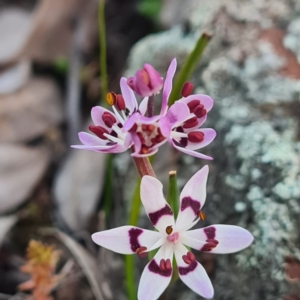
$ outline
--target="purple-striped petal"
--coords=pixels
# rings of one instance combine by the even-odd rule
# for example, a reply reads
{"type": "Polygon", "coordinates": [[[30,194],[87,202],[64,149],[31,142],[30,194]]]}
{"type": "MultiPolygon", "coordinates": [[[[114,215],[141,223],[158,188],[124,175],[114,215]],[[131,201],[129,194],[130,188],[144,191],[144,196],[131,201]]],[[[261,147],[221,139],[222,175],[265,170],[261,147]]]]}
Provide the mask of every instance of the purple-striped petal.
{"type": "Polygon", "coordinates": [[[139,153],[141,149],[142,144],[140,139],[136,133],[134,132],[132,133],[131,134],[131,135],[134,147],[134,152],[130,155],[136,157],[139,153]]]}
{"type": "Polygon", "coordinates": [[[183,243],[192,248],[202,251],[221,254],[232,253],[239,251],[249,246],[253,241],[253,237],[251,233],[242,227],[230,225],[214,225],[203,228],[189,231],[182,234],[183,239],[183,243]]]}
{"type": "Polygon", "coordinates": [[[193,222],[198,215],[204,204],[206,199],[206,186],[208,174],[209,170],[207,165],[191,177],[184,187],[180,195],[180,204],[178,216],[176,222],[176,229],[178,230],[183,229],[188,230],[189,226],[193,224],[193,222]]]}
{"type": "Polygon", "coordinates": [[[168,69],[164,85],[163,89],[162,100],[162,104],[161,108],[160,115],[165,115],[167,111],[168,107],[168,102],[169,98],[172,88],[172,81],[176,70],[177,64],[176,58],[174,58],[171,62],[171,63],[168,69]]]}
{"type": "Polygon", "coordinates": [[[137,111],[136,113],[134,113],[130,116],[129,117],[125,122],[122,129],[123,132],[126,132],[130,130],[138,120],[140,115],[137,111]]]}
{"type": "Polygon", "coordinates": [[[214,101],[213,100],[210,96],[203,94],[193,94],[195,95],[191,95],[185,98],[181,98],[179,101],[187,104],[192,101],[195,100],[199,100],[200,102],[204,107],[204,109],[208,112],[212,109],[214,101]]]}
{"type": "Polygon", "coordinates": [[[158,147],[156,148],[148,148],[148,152],[145,154],[141,154],[137,152],[132,153],[131,156],[136,157],[148,157],[153,155],[157,153],[158,151],[158,147]]]}
{"type": "Polygon", "coordinates": [[[201,129],[193,130],[193,132],[200,132],[204,133],[204,138],[202,142],[194,143],[193,143],[189,141],[188,142],[187,146],[185,148],[189,149],[190,150],[195,150],[200,149],[207,146],[208,145],[214,140],[216,136],[216,132],[214,129],[208,128],[205,128],[201,129]]]}
{"type": "Polygon", "coordinates": [[[160,123],[160,128],[163,135],[168,138],[170,134],[171,129],[176,126],[179,125],[185,120],[189,117],[190,113],[188,108],[186,104],[178,102],[176,102],[169,108],[167,114],[163,117],[161,118],[160,123]]]}
{"type": "Polygon", "coordinates": [[[214,290],[211,282],[205,270],[202,265],[195,260],[193,260],[190,264],[186,264],[182,258],[182,256],[187,254],[188,249],[181,244],[177,244],[174,251],[180,279],[192,290],[196,293],[205,298],[210,299],[214,296],[214,290]]]}
{"type": "Polygon", "coordinates": [[[113,147],[114,146],[95,146],[79,145],[71,145],[71,148],[84,150],[88,150],[98,152],[109,153],[110,151],[113,147]]]}
{"type": "Polygon", "coordinates": [[[182,152],[189,155],[194,157],[203,159],[208,160],[213,160],[213,158],[209,156],[203,154],[183,147],[181,147],[177,145],[172,141],[171,140],[173,147],[182,152]]]}
{"type": "Polygon", "coordinates": [[[147,230],[132,226],[124,226],[108,230],[97,232],[92,235],[92,240],[100,246],[104,247],[117,253],[126,254],[131,254],[135,253],[137,249],[141,247],[145,247],[148,249],[152,248],[159,240],[161,236],[158,232],[147,230]]]}
{"type": "Polygon", "coordinates": [[[91,111],[91,115],[93,122],[96,126],[100,126],[105,128],[109,131],[112,129],[108,127],[107,127],[104,122],[102,118],[104,112],[111,114],[117,121],[117,117],[110,111],[104,108],[99,106],[94,106],[91,111]]]}
{"type": "Polygon", "coordinates": [[[161,116],[157,115],[151,117],[147,117],[142,115],[139,115],[138,123],[139,122],[141,124],[153,124],[157,122],[160,118],[160,117],[161,116]]]}
{"type": "Polygon", "coordinates": [[[169,284],[171,280],[173,270],[172,265],[173,251],[169,244],[164,244],[159,250],[152,260],[148,263],[143,272],[140,281],[138,291],[138,300],[153,300],[158,299],[163,292],[169,284]],[[160,267],[160,262],[163,258],[165,260],[169,259],[171,263],[171,268],[163,270],[160,267]]]}
{"type": "Polygon", "coordinates": [[[141,102],[139,106],[139,112],[143,115],[145,115],[147,111],[148,107],[148,103],[149,97],[145,97],[141,102]]]}
{"type": "Polygon", "coordinates": [[[136,111],[138,107],[136,99],[134,94],[131,88],[128,86],[126,77],[125,79],[123,76],[120,81],[120,85],[122,94],[125,102],[126,107],[129,111],[129,114],[131,114],[136,111]]]}
{"type": "Polygon", "coordinates": [[[78,135],[79,139],[82,143],[83,144],[87,146],[105,146],[108,142],[108,140],[104,140],[94,135],[84,132],[79,132],[78,135]]]}
{"type": "Polygon", "coordinates": [[[163,136],[169,138],[171,131],[172,130],[171,125],[168,118],[165,116],[160,119],[159,124],[160,130],[163,136]]]}
{"type": "Polygon", "coordinates": [[[163,187],[160,181],[153,177],[147,175],[142,178],[140,190],[140,194],[142,202],[150,220],[153,226],[154,226],[162,233],[166,234],[166,227],[174,225],[174,216],[171,208],[164,198],[163,193],[163,187]]]}

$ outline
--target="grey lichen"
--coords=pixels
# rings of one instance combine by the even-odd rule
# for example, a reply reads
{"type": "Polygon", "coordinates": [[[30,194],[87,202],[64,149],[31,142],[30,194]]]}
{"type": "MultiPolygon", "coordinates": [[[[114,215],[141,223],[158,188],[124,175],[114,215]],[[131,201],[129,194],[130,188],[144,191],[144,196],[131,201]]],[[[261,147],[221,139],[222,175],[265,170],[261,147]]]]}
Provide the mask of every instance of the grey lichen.
{"type": "MultiPolygon", "coordinates": [[[[203,63],[199,65],[193,77],[197,90],[210,95],[215,101],[214,109],[210,112],[205,127],[214,127],[217,131],[218,135],[215,141],[206,148],[215,159],[211,164],[208,191],[208,200],[204,210],[207,215],[207,224],[216,223],[226,223],[242,226],[251,231],[256,241],[247,249],[233,256],[219,256],[214,283],[216,294],[214,299],[265,300],[281,299],[289,291],[284,276],[282,264],[286,256],[300,257],[300,238],[297,230],[300,225],[300,166],[299,115],[288,107],[294,103],[299,106],[300,80],[283,74],[281,71],[287,60],[274,50],[274,46],[258,39],[260,31],[266,28],[277,27],[286,27],[288,31],[283,44],[300,57],[300,52],[297,39],[300,35],[300,22],[294,11],[300,8],[299,2],[282,0],[270,1],[255,0],[247,1],[230,0],[222,3],[218,2],[214,8],[207,4],[204,10],[207,14],[199,13],[203,1],[199,1],[199,10],[195,9],[190,19],[191,31],[186,38],[178,28],[144,39],[132,51],[129,62],[129,71],[141,66],[145,62],[149,62],[165,70],[172,57],[179,57],[180,62],[185,57],[203,28],[211,28],[215,30],[215,35],[212,41],[213,51],[208,49],[203,63]],[[228,32],[226,43],[222,46],[223,33],[228,32]],[[236,34],[230,34],[232,27],[236,34]]],[[[178,174],[181,186],[195,170],[204,163],[190,157],[181,160],[178,174]]]]}

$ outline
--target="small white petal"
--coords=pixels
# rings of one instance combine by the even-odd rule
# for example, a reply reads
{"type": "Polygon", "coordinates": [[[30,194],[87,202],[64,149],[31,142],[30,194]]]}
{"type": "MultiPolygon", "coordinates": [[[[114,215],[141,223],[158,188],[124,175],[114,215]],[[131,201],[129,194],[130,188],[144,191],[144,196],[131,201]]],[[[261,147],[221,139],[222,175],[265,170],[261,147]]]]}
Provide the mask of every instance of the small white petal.
{"type": "Polygon", "coordinates": [[[175,256],[178,269],[178,273],[180,278],[191,290],[205,298],[210,299],[214,296],[214,290],[211,282],[205,270],[201,264],[195,261],[188,265],[183,261],[182,256],[187,254],[188,249],[181,244],[178,244],[174,249],[175,256]]]}
{"type": "Polygon", "coordinates": [[[83,144],[87,146],[105,146],[108,142],[108,140],[101,139],[97,136],[86,132],[79,132],[78,135],[79,138],[82,143],[83,144]]]}
{"type": "Polygon", "coordinates": [[[206,196],[206,186],[208,174],[209,171],[208,166],[204,166],[202,169],[192,176],[190,180],[186,184],[183,189],[180,195],[180,202],[179,213],[176,222],[176,229],[180,230],[184,228],[186,229],[195,219],[195,217],[198,217],[198,213],[202,208],[205,202],[206,196]]]}
{"type": "Polygon", "coordinates": [[[148,107],[148,103],[149,97],[145,97],[141,102],[139,106],[139,110],[142,115],[145,115],[147,111],[148,107]]]}
{"type": "Polygon", "coordinates": [[[213,158],[209,156],[203,154],[193,150],[188,149],[184,147],[178,146],[175,144],[173,140],[171,142],[174,148],[178,149],[177,150],[194,157],[203,159],[208,160],[213,160],[213,158]]]}
{"type": "Polygon", "coordinates": [[[106,128],[107,130],[111,130],[105,124],[102,118],[102,117],[105,112],[108,113],[113,116],[116,117],[112,112],[100,106],[94,106],[91,111],[91,115],[93,122],[96,126],[100,126],[106,128]]]}
{"type": "Polygon", "coordinates": [[[137,110],[137,102],[134,94],[132,90],[128,85],[127,83],[127,79],[124,77],[122,77],[120,81],[120,86],[125,103],[126,108],[129,110],[130,114],[131,114],[137,110]]]}
{"type": "Polygon", "coordinates": [[[172,277],[172,273],[173,269],[172,268],[168,270],[163,271],[159,268],[161,259],[165,260],[170,259],[172,265],[173,253],[173,248],[170,243],[162,245],[162,246],[152,260],[148,263],[143,272],[140,281],[138,291],[138,300],[154,300],[159,298],[159,297],[170,283],[172,277]]]}
{"type": "Polygon", "coordinates": [[[172,210],[169,205],[165,200],[163,194],[163,187],[160,181],[153,177],[149,176],[143,176],[141,183],[141,189],[140,193],[142,202],[146,211],[151,222],[160,232],[165,233],[166,227],[170,226],[174,226],[174,216],[172,210]]]}
{"type": "MultiPolygon", "coordinates": [[[[101,246],[113,251],[117,253],[126,254],[130,254],[134,253],[140,247],[145,247],[148,249],[152,248],[161,238],[161,234],[157,232],[143,229],[137,227],[131,226],[124,226],[116,228],[110,230],[102,231],[93,234],[92,239],[95,243],[101,246]]],[[[159,247],[159,244],[156,245],[159,247]]]]}
{"type": "Polygon", "coordinates": [[[168,107],[168,103],[169,97],[171,93],[172,89],[172,83],[174,75],[176,71],[177,65],[177,61],[175,57],[171,62],[171,63],[167,71],[166,77],[163,89],[162,96],[162,104],[161,108],[160,115],[165,115],[167,111],[168,107]]]}

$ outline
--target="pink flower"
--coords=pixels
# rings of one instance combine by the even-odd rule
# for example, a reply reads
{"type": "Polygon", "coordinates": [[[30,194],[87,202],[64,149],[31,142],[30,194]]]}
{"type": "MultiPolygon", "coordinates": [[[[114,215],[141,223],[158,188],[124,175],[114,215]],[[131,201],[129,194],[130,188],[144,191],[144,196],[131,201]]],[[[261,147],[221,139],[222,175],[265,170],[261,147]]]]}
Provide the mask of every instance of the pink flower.
{"type": "Polygon", "coordinates": [[[210,128],[199,128],[207,120],[207,113],[213,108],[213,102],[212,98],[206,95],[198,94],[183,97],[168,108],[168,102],[172,87],[172,82],[176,69],[177,62],[174,58],[169,67],[163,88],[161,109],[160,114],[149,118],[137,113],[132,115],[125,123],[123,130],[127,130],[131,132],[133,142],[134,140],[135,150],[132,156],[147,156],[155,154],[160,146],[167,141],[175,148],[180,151],[195,157],[211,160],[211,157],[197,152],[195,150],[203,148],[212,142],[216,136],[215,130],[210,128]]]}
{"type": "Polygon", "coordinates": [[[200,229],[190,230],[203,216],[202,210],[206,197],[206,185],[208,173],[208,165],[199,170],[187,183],[180,194],[179,213],[176,222],[172,209],[165,200],[162,191],[162,185],[155,177],[143,176],[141,184],[141,199],[150,221],[158,231],[151,231],[132,226],[125,226],[92,234],[93,241],[99,245],[121,254],[137,254],[141,257],[150,251],[159,248],[158,252],[145,268],[141,277],[138,290],[138,300],[153,300],[159,297],[171,281],[173,270],[172,260],[175,254],[178,273],[181,280],[196,293],[206,298],[212,298],[214,293],[212,284],[203,266],[195,260],[195,256],[186,246],[200,251],[221,254],[234,253],[247,247],[253,242],[253,236],[246,230],[240,227],[231,225],[213,225],[200,229]]]}
{"type": "Polygon", "coordinates": [[[163,83],[163,79],[161,78],[159,73],[149,64],[144,64],[144,66],[142,70],[138,70],[135,75],[134,77],[129,77],[127,80],[128,85],[139,95],[143,97],[145,97],[152,96],[156,94],[161,90],[163,83]]]}
{"type": "Polygon", "coordinates": [[[92,150],[92,151],[108,153],[118,153],[123,152],[133,145],[133,141],[131,135],[127,132],[122,130],[124,124],[129,116],[138,111],[145,114],[147,107],[147,102],[148,98],[145,98],[141,103],[139,107],[138,106],[134,93],[127,84],[127,78],[121,78],[120,84],[122,95],[116,95],[111,93],[109,97],[113,98],[112,103],[112,108],[114,113],[100,106],[93,107],[91,111],[91,116],[94,124],[89,126],[89,129],[93,134],[85,132],[81,132],[78,134],[79,138],[83,145],[74,145],[70,147],[79,149],[92,150]]]}
{"type": "MultiPolygon", "coordinates": [[[[172,106],[168,107],[168,102],[172,87],[172,82],[176,69],[176,59],[173,59],[168,69],[165,81],[163,88],[160,114],[150,117],[145,116],[148,109],[148,104],[149,98],[145,97],[139,106],[132,90],[128,85],[128,79],[122,78],[120,83],[122,95],[116,95],[110,92],[111,101],[113,112],[99,106],[92,108],[91,115],[94,124],[90,125],[89,129],[93,134],[82,132],[79,133],[79,138],[83,145],[74,145],[73,148],[90,150],[98,152],[111,153],[118,153],[123,152],[134,145],[134,149],[132,156],[142,157],[152,155],[156,153],[161,145],[168,141],[173,147],[185,153],[199,158],[208,159],[213,158],[194,151],[208,145],[214,140],[216,133],[213,129],[207,128],[199,128],[205,121],[208,113],[211,109],[213,105],[213,101],[209,96],[198,94],[184,97],[177,101],[172,106]]],[[[156,71],[150,65],[144,65],[153,78],[156,71]]]]}

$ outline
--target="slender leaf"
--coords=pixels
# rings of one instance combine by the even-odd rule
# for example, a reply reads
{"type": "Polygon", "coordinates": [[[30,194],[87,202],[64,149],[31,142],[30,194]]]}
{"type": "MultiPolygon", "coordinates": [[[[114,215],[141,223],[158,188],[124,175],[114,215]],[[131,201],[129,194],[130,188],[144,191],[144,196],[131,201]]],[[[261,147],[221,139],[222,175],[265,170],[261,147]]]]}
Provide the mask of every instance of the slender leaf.
{"type": "Polygon", "coordinates": [[[207,33],[203,33],[199,39],[198,40],[194,48],[187,58],[183,66],[176,76],[175,81],[169,100],[169,105],[171,105],[177,100],[181,98],[181,90],[185,82],[189,80],[201,57],[203,53],[211,38],[211,37],[212,36],[207,33]]]}

